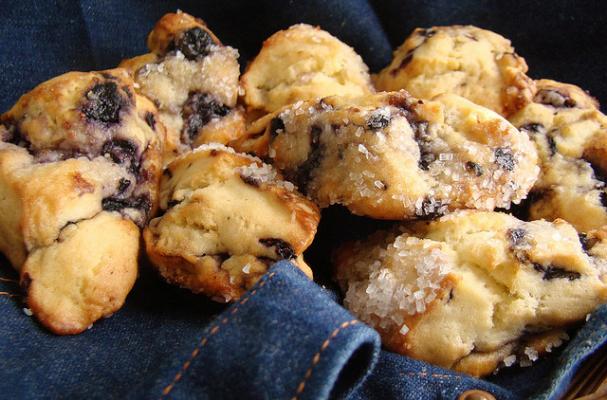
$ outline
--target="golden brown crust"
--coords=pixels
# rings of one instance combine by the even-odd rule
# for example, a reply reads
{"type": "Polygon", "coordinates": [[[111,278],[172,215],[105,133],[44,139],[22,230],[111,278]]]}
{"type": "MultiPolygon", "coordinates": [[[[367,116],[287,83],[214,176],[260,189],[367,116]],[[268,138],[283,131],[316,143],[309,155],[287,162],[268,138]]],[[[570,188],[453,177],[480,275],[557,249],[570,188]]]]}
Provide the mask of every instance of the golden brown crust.
{"type": "Polygon", "coordinates": [[[550,223],[543,221],[523,222],[509,215],[495,212],[460,211],[433,221],[410,223],[392,231],[376,233],[367,240],[348,244],[339,249],[335,259],[335,276],[345,294],[344,305],[360,318],[378,329],[385,346],[393,351],[448,368],[478,376],[487,375],[503,365],[509,366],[517,362],[523,365],[533,362],[544,352],[549,352],[564,341],[563,329],[583,319],[597,307],[607,301],[607,234],[601,230],[591,233],[581,242],[572,226],[561,220],[550,223]]]}
{"type": "Polygon", "coordinates": [[[308,275],[312,272],[300,256],[313,240],[320,217],[318,207],[296,192],[292,184],[282,181],[282,177],[268,165],[253,157],[235,153],[232,149],[215,144],[202,146],[179,157],[169,164],[161,185],[161,208],[166,211],[162,216],[151,221],[144,234],[148,256],[164,278],[170,282],[221,301],[230,301],[238,298],[258,280],[272,263],[281,259],[290,259],[308,275]]]}
{"type": "Polygon", "coordinates": [[[135,224],[113,213],[103,212],[94,217],[71,225],[62,230],[57,242],[47,247],[37,248],[31,252],[22,268],[21,283],[27,290],[27,305],[39,321],[54,333],[62,335],[76,334],[85,330],[95,321],[105,316],[109,316],[121,308],[137,277],[137,262],[140,232],[135,224]]]}
{"type": "Polygon", "coordinates": [[[574,225],[580,232],[587,232],[607,225],[607,211],[604,200],[607,195],[604,178],[607,167],[607,117],[599,111],[597,101],[577,86],[544,79],[537,81],[537,92],[534,97],[534,101],[509,118],[512,123],[531,138],[538,152],[541,170],[540,177],[532,189],[529,205],[529,218],[551,220],[561,217],[574,225]]]}
{"type": "Polygon", "coordinates": [[[0,118],[0,248],[19,272],[28,294],[27,300],[34,314],[46,327],[59,334],[80,333],[96,320],[117,310],[132,287],[136,275],[139,232],[137,225],[143,226],[156,210],[164,128],[157,120],[157,111],[151,102],[135,93],[134,84],[124,69],[85,73],[71,72],[45,82],[21,97],[11,109],[0,118]]]}
{"type": "Polygon", "coordinates": [[[373,92],[367,67],[353,49],[320,28],[304,24],[296,24],[285,30],[278,31],[265,41],[260,52],[248,66],[241,79],[241,84],[245,92],[243,99],[248,111],[273,112],[284,106],[302,100],[310,100],[335,95],[350,97],[359,97],[373,92]]]}
{"type": "Polygon", "coordinates": [[[165,165],[179,155],[201,144],[215,142],[226,144],[237,139],[244,133],[245,127],[244,111],[237,104],[239,71],[238,54],[236,50],[222,44],[202,21],[184,13],[170,13],[162,17],[148,36],[148,45],[151,53],[122,61],[120,66],[128,69],[137,83],[137,91],[152,100],[158,108],[160,120],[167,129],[167,140],[165,145],[164,160],[165,165]]]}
{"type": "Polygon", "coordinates": [[[534,82],[526,74],[528,68],[524,59],[516,54],[509,41],[496,33],[471,26],[454,25],[424,29],[417,28],[394,53],[392,62],[374,78],[376,86],[379,90],[393,90],[405,89],[417,98],[430,99],[441,93],[451,93],[459,95],[506,116],[512,114],[530,102],[534,94],[534,82]]]}
{"type": "Polygon", "coordinates": [[[147,43],[148,48],[154,53],[160,55],[164,55],[176,39],[186,31],[195,28],[203,29],[212,39],[217,45],[221,45],[221,42],[207,26],[203,20],[182,12],[176,13],[167,13],[157,22],[148,36],[147,43]]]}
{"type": "Polygon", "coordinates": [[[491,210],[497,207],[509,207],[511,202],[518,203],[525,197],[538,176],[537,155],[527,135],[521,133],[497,114],[456,95],[443,94],[430,101],[421,101],[402,91],[381,93],[354,99],[335,96],[291,105],[257,120],[242,139],[231,144],[240,151],[252,152],[268,159],[305,193],[322,207],[337,204],[345,205],[353,213],[380,219],[406,219],[437,216],[452,210],[470,208],[491,210]]]}

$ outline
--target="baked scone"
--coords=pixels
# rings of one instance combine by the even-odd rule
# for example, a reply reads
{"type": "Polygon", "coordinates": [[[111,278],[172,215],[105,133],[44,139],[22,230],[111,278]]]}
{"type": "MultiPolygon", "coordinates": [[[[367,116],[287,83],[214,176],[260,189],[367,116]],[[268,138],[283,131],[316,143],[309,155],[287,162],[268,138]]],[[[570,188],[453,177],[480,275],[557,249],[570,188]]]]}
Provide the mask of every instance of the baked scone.
{"type": "Polygon", "coordinates": [[[248,110],[256,110],[263,113],[273,112],[285,106],[300,100],[311,100],[333,95],[352,97],[358,97],[372,93],[373,89],[367,67],[360,56],[350,47],[322,29],[304,24],[296,24],[285,30],[278,31],[265,41],[260,52],[250,64],[240,80],[244,91],[244,101],[248,110]]]}
{"type": "Polygon", "coordinates": [[[381,334],[384,345],[390,350],[445,367],[477,376],[487,375],[500,366],[508,366],[517,361],[524,366],[562,341],[564,328],[583,319],[599,305],[607,301],[606,232],[601,230],[579,238],[575,229],[563,220],[523,222],[505,213],[466,210],[454,213],[431,222],[419,221],[392,232],[379,232],[367,240],[344,245],[335,254],[336,278],[345,294],[344,305],[361,319],[375,327],[381,334]]]}
{"type": "Polygon", "coordinates": [[[429,99],[441,93],[450,93],[457,94],[504,115],[508,115],[518,110],[531,100],[534,91],[533,82],[526,74],[528,68],[524,59],[516,54],[509,40],[493,32],[472,26],[445,26],[426,29],[417,28],[394,53],[392,62],[374,78],[377,89],[387,91],[405,89],[414,96],[429,99]]]}
{"type": "Polygon", "coordinates": [[[167,128],[168,138],[165,148],[165,164],[177,155],[204,143],[217,142],[225,144],[239,137],[244,131],[244,119],[243,110],[237,106],[239,70],[237,50],[221,44],[219,40],[208,28],[203,21],[183,12],[164,14],[149,34],[147,43],[151,53],[123,61],[120,66],[128,69],[134,77],[138,92],[152,100],[158,108],[160,120],[167,128]]]}
{"type": "Polygon", "coordinates": [[[294,185],[284,181],[272,167],[251,156],[235,153],[233,149],[217,144],[202,146],[177,158],[167,166],[161,181],[160,207],[164,215],[152,220],[144,232],[147,254],[162,276],[169,282],[212,297],[216,301],[227,302],[238,298],[258,280],[276,260],[289,259],[311,278],[311,271],[300,256],[313,240],[320,217],[318,208],[296,191],[294,185]]]}
{"type": "Polygon", "coordinates": [[[28,306],[43,325],[58,334],[74,334],[84,330],[97,319],[111,314],[121,307],[136,278],[140,230],[156,208],[161,162],[161,142],[164,131],[157,119],[157,110],[149,100],[136,94],[133,82],[125,70],[117,69],[99,72],[70,72],[43,83],[25,95],[6,113],[0,117],[0,249],[20,273],[21,284],[26,292],[28,306]]]}
{"type": "Polygon", "coordinates": [[[607,190],[605,183],[607,172],[607,117],[598,110],[598,104],[595,99],[576,86],[548,80],[538,80],[537,85],[538,90],[533,102],[511,118],[511,122],[529,135],[537,147],[541,169],[540,177],[534,186],[530,195],[529,219],[553,219],[562,218],[574,225],[579,231],[585,232],[607,226],[607,190]]]}
{"type": "Polygon", "coordinates": [[[331,97],[319,101],[301,102],[264,117],[252,125],[245,139],[236,147],[242,151],[253,152],[267,159],[304,193],[322,207],[337,204],[346,205],[352,213],[379,219],[400,219],[436,217],[454,209],[467,208],[491,210],[497,207],[505,208],[524,199],[538,176],[537,154],[527,135],[520,132],[499,115],[456,95],[443,94],[430,101],[423,101],[410,97],[405,91],[375,94],[355,99],[331,97]]]}

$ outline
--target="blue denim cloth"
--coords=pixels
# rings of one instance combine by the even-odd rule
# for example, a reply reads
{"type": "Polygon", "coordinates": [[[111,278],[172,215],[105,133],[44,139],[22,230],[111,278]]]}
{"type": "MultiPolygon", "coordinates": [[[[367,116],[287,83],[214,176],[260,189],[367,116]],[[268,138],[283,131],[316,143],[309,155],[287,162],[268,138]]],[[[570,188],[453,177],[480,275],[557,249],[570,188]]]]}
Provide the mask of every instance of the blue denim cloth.
{"type": "MultiPolygon", "coordinates": [[[[328,278],[328,250],[338,241],[376,229],[381,223],[351,216],[338,208],[325,211],[316,242],[307,255],[322,286],[311,282],[288,262],[277,263],[258,285],[233,306],[220,305],[163,283],[147,265],[142,266],[139,279],[124,308],[111,317],[96,323],[91,330],[74,337],[58,337],[48,333],[24,313],[16,275],[3,260],[0,265],[0,398],[177,398],[321,399],[326,398],[373,399],[455,399],[466,389],[483,389],[502,399],[558,399],[583,361],[607,340],[607,307],[600,308],[572,338],[567,346],[528,368],[509,368],[483,381],[381,350],[378,334],[358,321],[339,305],[339,296],[328,278]]],[[[400,0],[376,1],[206,1],[42,1],[0,0],[0,113],[10,107],[20,95],[42,81],[67,71],[110,68],[124,58],[145,52],[145,36],[162,13],[180,8],[204,19],[224,42],[239,49],[243,65],[257,52],[264,37],[295,22],[316,23],[355,47],[374,71],[384,66],[390,59],[392,46],[398,45],[413,27],[457,23],[473,23],[504,33],[527,59],[534,77],[548,77],[575,83],[589,89],[600,99],[607,99],[607,82],[602,78],[605,62],[603,41],[607,34],[607,25],[601,21],[607,7],[601,2],[584,2],[583,8],[571,1],[553,1],[547,10],[544,2],[522,0],[498,2],[400,0]]]]}

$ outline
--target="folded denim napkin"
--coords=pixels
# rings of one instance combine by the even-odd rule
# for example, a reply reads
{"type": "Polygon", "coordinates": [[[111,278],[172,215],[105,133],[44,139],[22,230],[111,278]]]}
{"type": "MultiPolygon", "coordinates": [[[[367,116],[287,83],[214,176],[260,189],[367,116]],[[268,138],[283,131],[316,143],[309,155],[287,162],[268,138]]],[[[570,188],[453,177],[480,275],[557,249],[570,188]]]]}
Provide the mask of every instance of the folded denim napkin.
{"type": "MultiPolygon", "coordinates": [[[[347,397],[354,399],[454,399],[468,389],[484,389],[500,399],[556,399],[563,394],[582,361],[607,341],[607,306],[594,313],[565,348],[527,368],[509,368],[486,380],[479,380],[381,350],[377,333],[358,321],[338,304],[336,293],[313,283],[287,262],[277,263],[258,285],[232,306],[223,306],[162,283],[145,265],[125,307],[113,316],[95,324],[91,330],[75,337],[58,337],[48,333],[24,312],[15,275],[4,260],[0,267],[0,398],[209,398],[314,399],[347,397]]],[[[355,47],[374,71],[389,62],[391,49],[400,43],[413,27],[457,23],[474,23],[509,36],[532,67],[532,76],[556,78],[590,88],[598,98],[607,98],[607,82],[601,79],[603,62],[587,63],[587,59],[602,57],[602,39],[607,35],[607,27],[598,16],[605,14],[604,2],[587,2],[576,8],[571,1],[553,1],[547,10],[544,2],[516,0],[504,5],[462,1],[386,0],[314,1],[174,1],[64,0],[27,2],[3,0],[0,15],[0,112],[7,110],[20,95],[42,81],[67,71],[110,68],[124,58],[145,52],[145,36],[160,15],[178,8],[204,18],[223,41],[239,49],[243,64],[257,52],[264,37],[295,22],[316,23],[355,47]],[[555,42],[563,57],[552,57],[555,42]]],[[[327,228],[336,237],[347,235],[343,226],[327,228]]],[[[310,255],[313,261],[322,260],[324,252],[310,255]]]]}

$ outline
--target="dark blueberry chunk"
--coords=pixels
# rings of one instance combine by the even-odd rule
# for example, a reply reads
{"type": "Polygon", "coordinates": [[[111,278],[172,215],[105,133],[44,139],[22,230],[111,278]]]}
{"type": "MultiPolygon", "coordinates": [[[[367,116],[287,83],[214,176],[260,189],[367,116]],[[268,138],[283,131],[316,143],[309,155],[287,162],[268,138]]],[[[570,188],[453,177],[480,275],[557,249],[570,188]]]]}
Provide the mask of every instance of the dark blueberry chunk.
{"type": "Polygon", "coordinates": [[[181,202],[182,201],[173,199],[168,201],[167,206],[168,208],[172,208],[177,205],[181,203],[181,202]]]}
{"type": "Polygon", "coordinates": [[[164,169],[162,173],[163,173],[163,175],[170,179],[170,177],[171,179],[173,175],[172,172],[168,169],[164,169]]]}
{"type": "Polygon", "coordinates": [[[184,32],[175,42],[174,48],[182,52],[187,59],[192,60],[196,59],[198,57],[204,57],[210,53],[211,47],[214,43],[210,35],[205,31],[198,27],[196,27],[184,32]]]}
{"type": "Polygon", "coordinates": [[[411,50],[405,55],[405,56],[398,66],[390,71],[391,75],[393,76],[397,75],[400,70],[406,68],[408,64],[412,61],[416,48],[411,50]]]}
{"type": "Polygon", "coordinates": [[[324,156],[324,146],[321,145],[313,148],[305,162],[298,166],[297,170],[293,172],[285,172],[288,179],[294,182],[298,186],[299,190],[305,193],[312,177],[313,172],[320,166],[324,156]]]}
{"type": "Polygon", "coordinates": [[[507,237],[513,248],[517,248],[525,245],[528,243],[526,238],[527,232],[524,228],[514,228],[507,231],[507,237]]]}
{"type": "Polygon", "coordinates": [[[139,163],[137,159],[137,150],[135,145],[129,141],[124,139],[113,139],[105,142],[102,148],[102,155],[109,155],[113,162],[120,164],[128,164],[128,169],[133,173],[137,173],[139,169],[139,163]]]}
{"type": "Polygon", "coordinates": [[[320,136],[322,132],[322,128],[318,126],[315,125],[311,127],[311,129],[310,142],[313,147],[318,145],[320,140],[320,136]]]}
{"type": "Polygon", "coordinates": [[[261,180],[258,178],[253,176],[240,174],[240,178],[247,184],[255,187],[259,187],[261,183],[261,180]]]}
{"type": "Polygon", "coordinates": [[[442,201],[427,197],[423,201],[419,209],[416,209],[416,215],[424,219],[431,219],[439,217],[444,215],[447,211],[447,204],[442,202],[442,201]]]}
{"type": "Polygon", "coordinates": [[[133,198],[126,198],[126,199],[115,197],[107,197],[102,200],[102,208],[107,211],[119,211],[126,208],[133,208],[141,210],[147,213],[151,208],[151,202],[148,195],[143,195],[133,198]]]}
{"type": "Polygon", "coordinates": [[[519,130],[525,131],[529,134],[539,133],[541,134],[545,133],[545,128],[542,124],[538,123],[529,123],[519,127],[519,130]]]}
{"type": "Polygon", "coordinates": [[[148,111],[145,115],[145,120],[152,130],[155,130],[156,121],[153,113],[149,112],[148,111]]]}
{"type": "Polygon", "coordinates": [[[295,258],[295,253],[293,249],[290,244],[280,239],[276,238],[266,238],[264,239],[259,239],[260,243],[267,247],[275,247],[275,251],[278,256],[282,259],[291,259],[295,258]]]}
{"type": "Polygon", "coordinates": [[[28,139],[24,136],[15,124],[13,124],[6,126],[7,130],[7,134],[3,134],[2,141],[14,144],[21,147],[28,148],[32,145],[31,144],[28,139]]]}
{"type": "Polygon", "coordinates": [[[548,145],[549,147],[550,155],[553,156],[556,154],[557,150],[557,146],[554,138],[552,135],[548,135],[547,138],[548,145]]]}
{"type": "Polygon", "coordinates": [[[429,170],[430,164],[436,160],[436,156],[431,148],[431,139],[427,133],[428,123],[424,121],[420,122],[414,122],[410,121],[410,125],[414,131],[414,138],[417,144],[420,151],[420,159],[418,163],[419,168],[423,170],[429,170]]]}
{"type": "Polygon", "coordinates": [[[556,90],[547,89],[543,89],[538,91],[534,98],[534,101],[541,104],[548,105],[558,108],[568,108],[575,107],[576,103],[571,97],[556,90]]]}
{"type": "Polygon", "coordinates": [[[578,233],[579,240],[583,250],[586,252],[592,247],[590,243],[586,233],[578,233]]]}
{"type": "Polygon", "coordinates": [[[467,161],[465,165],[466,170],[473,173],[478,177],[482,176],[484,172],[482,166],[474,162],[470,161],[467,161]]]}
{"type": "MultiPolygon", "coordinates": [[[[596,164],[590,161],[586,160],[583,161],[586,161],[593,171],[594,178],[599,181],[603,183],[607,183],[607,176],[603,170],[596,164]]],[[[601,188],[604,185],[600,185],[601,188]]]]}
{"type": "Polygon", "coordinates": [[[420,29],[418,32],[420,36],[424,36],[425,38],[429,38],[435,35],[436,34],[436,30],[432,29],[420,29]]]}
{"type": "Polygon", "coordinates": [[[230,108],[220,103],[210,94],[196,92],[190,95],[183,108],[184,130],[186,137],[182,136],[185,142],[189,142],[194,140],[198,134],[199,130],[213,119],[225,116],[230,112],[230,108]]]}
{"type": "Polygon", "coordinates": [[[600,201],[602,206],[606,208],[607,208],[607,194],[605,191],[601,191],[599,194],[600,201]]]}
{"type": "Polygon", "coordinates": [[[372,113],[367,122],[368,129],[376,130],[378,129],[382,129],[386,127],[390,124],[391,118],[390,116],[385,114],[386,113],[379,111],[381,112],[376,112],[372,113]]]}
{"type": "Polygon", "coordinates": [[[577,272],[567,270],[563,268],[550,265],[546,267],[540,264],[534,263],[533,266],[536,271],[544,273],[543,274],[542,280],[565,279],[572,281],[580,278],[581,274],[577,272]]]}
{"type": "Polygon", "coordinates": [[[498,166],[503,169],[509,171],[513,170],[516,162],[513,156],[510,148],[502,147],[495,150],[495,161],[498,166]]]}
{"type": "Polygon", "coordinates": [[[119,92],[115,82],[104,82],[96,85],[86,93],[86,101],[81,110],[88,119],[110,124],[118,123],[120,119],[120,110],[125,103],[119,92]]]}
{"type": "Polygon", "coordinates": [[[284,133],[285,131],[285,125],[282,119],[275,117],[277,118],[273,118],[270,122],[270,135],[272,139],[273,139],[279,135],[277,134],[284,133]]]}
{"type": "Polygon", "coordinates": [[[118,194],[122,194],[123,193],[127,190],[131,183],[131,181],[127,179],[123,178],[122,177],[119,181],[118,190],[118,194]]]}

